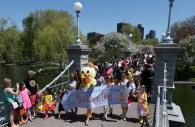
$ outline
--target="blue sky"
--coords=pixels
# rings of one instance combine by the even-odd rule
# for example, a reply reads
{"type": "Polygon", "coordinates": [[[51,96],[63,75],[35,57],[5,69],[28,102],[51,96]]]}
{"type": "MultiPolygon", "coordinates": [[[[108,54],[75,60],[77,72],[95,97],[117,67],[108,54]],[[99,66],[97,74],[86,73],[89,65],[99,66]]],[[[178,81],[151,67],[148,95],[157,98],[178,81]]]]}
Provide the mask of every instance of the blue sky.
{"type": "MultiPolygon", "coordinates": [[[[86,34],[86,33],[95,31],[96,32],[104,33],[112,32],[116,32],[116,24],[119,22],[129,22],[134,25],[141,24],[144,26],[146,35],[150,29],[156,30],[157,36],[159,39],[162,33],[166,31],[167,24],[168,10],[168,0],[79,0],[83,5],[83,9],[81,13],[80,26],[81,31],[86,34]]],[[[26,17],[31,11],[48,9],[63,10],[68,11],[70,14],[75,15],[74,9],[73,8],[73,4],[78,0],[0,0],[0,17],[10,17],[17,24],[20,29],[22,29],[22,19],[26,17]]],[[[175,0],[174,5],[172,11],[172,16],[171,23],[177,21],[181,21],[191,16],[195,15],[195,0],[175,0]]]]}

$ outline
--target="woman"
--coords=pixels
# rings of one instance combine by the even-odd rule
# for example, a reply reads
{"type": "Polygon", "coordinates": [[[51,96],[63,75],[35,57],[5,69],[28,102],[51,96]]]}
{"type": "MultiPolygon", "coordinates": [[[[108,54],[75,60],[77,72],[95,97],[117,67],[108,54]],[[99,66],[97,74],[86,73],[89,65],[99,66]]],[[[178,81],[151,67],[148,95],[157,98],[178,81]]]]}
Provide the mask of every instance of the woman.
{"type": "Polygon", "coordinates": [[[6,98],[8,102],[9,112],[10,110],[10,117],[9,115],[10,119],[10,127],[16,127],[15,123],[14,122],[14,108],[17,108],[18,105],[17,104],[15,101],[16,99],[17,94],[18,96],[19,90],[19,86],[18,82],[16,85],[16,89],[12,88],[11,87],[11,80],[7,78],[4,78],[3,83],[4,93],[6,98]]]}
{"type": "Polygon", "coordinates": [[[39,90],[39,86],[35,78],[34,79],[34,75],[37,73],[31,70],[28,71],[28,76],[26,80],[25,81],[26,87],[30,92],[31,93],[30,98],[32,106],[33,118],[35,118],[36,114],[37,99],[38,92],[39,90]]]}

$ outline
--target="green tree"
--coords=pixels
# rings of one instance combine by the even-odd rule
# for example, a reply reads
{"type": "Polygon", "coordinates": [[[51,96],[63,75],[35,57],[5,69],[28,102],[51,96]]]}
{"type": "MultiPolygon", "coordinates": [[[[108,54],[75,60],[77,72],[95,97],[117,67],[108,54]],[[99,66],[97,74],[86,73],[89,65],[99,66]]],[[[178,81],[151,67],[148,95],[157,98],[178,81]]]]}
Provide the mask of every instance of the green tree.
{"type": "Polygon", "coordinates": [[[19,46],[20,38],[20,33],[16,27],[17,26],[11,26],[7,28],[0,33],[0,49],[1,49],[0,53],[3,60],[7,63],[11,63],[15,61],[17,57],[21,54],[19,52],[21,47],[19,47],[20,45],[19,46]]]}
{"type": "Polygon", "coordinates": [[[126,24],[128,25],[124,25],[121,30],[123,34],[130,35],[128,34],[132,34],[133,28],[134,27],[130,24],[126,24]]]}
{"type": "Polygon", "coordinates": [[[153,39],[146,39],[138,41],[137,44],[147,45],[156,46],[160,43],[159,42],[157,38],[153,39]]]}
{"type": "Polygon", "coordinates": [[[35,23],[35,18],[33,16],[30,16],[26,17],[23,21],[23,27],[24,31],[21,38],[22,38],[23,44],[24,47],[22,52],[24,57],[29,58],[29,59],[33,58],[34,54],[33,56],[33,43],[36,38],[35,39],[36,35],[35,36],[36,32],[36,27],[34,21],[35,23]]]}
{"type": "Polygon", "coordinates": [[[185,80],[190,78],[190,77],[195,74],[193,74],[191,66],[194,66],[195,64],[195,35],[191,36],[190,36],[185,39],[180,41],[179,43],[179,47],[181,48],[180,54],[179,52],[177,59],[177,64],[176,68],[177,72],[177,78],[181,80],[185,80]]]}
{"type": "Polygon", "coordinates": [[[74,23],[73,17],[71,15],[64,11],[48,10],[43,10],[39,11],[35,11],[30,13],[28,17],[24,19],[23,23],[24,29],[24,39],[23,37],[25,49],[29,51],[25,51],[29,57],[33,56],[33,54],[35,55],[36,60],[42,60],[46,62],[52,61],[61,63],[60,64],[60,65],[67,60],[66,53],[65,49],[70,42],[74,42],[76,33],[76,27],[74,23]],[[31,52],[31,51],[35,52],[33,53],[31,52]]]}
{"type": "Polygon", "coordinates": [[[123,26],[121,31],[122,31],[123,34],[127,34],[126,35],[128,38],[130,33],[131,34],[133,35],[131,39],[133,42],[134,43],[136,43],[140,41],[141,39],[141,33],[139,29],[140,28],[135,27],[137,26],[133,26],[130,24],[125,25],[123,26]]]}
{"type": "Polygon", "coordinates": [[[126,35],[124,35],[120,33],[116,33],[112,32],[114,33],[109,33],[104,36],[101,42],[96,45],[92,50],[91,54],[90,55],[92,60],[94,60],[98,62],[113,61],[120,59],[124,57],[124,49],[128,47],[130,45],[129,49],[133,52],[134,48],[135,50],[133,43],[129,41],[129,40],[126,35]]]}

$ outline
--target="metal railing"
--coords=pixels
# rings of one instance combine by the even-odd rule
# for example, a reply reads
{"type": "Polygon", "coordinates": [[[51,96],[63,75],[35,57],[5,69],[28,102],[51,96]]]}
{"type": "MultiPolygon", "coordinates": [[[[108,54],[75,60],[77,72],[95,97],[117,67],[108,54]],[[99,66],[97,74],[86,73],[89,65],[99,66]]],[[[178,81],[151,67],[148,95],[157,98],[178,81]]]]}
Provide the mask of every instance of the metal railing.
{"type": "Polygon", "coordinates": [[[167,65],[165,61],[164,68],[164,75],[163,86],[158,86],[157,100],[156,105],[155,120],[155,127],[167,127],[167,101],[166,97],[167,87],[166,83],[167,85],[167,65]],[[161,91],[162,89],[162,93],[161,91]]]}
{"type": "Polygon", "coordinates": [[[63,76],[67,70],[69,74],[69,69],[72,65],[74,62],[74,60],[72,60],[62,72],[48,84],[46,86],[40,90],[40,93],[44,92],[47,88],[55,88],[51,85],[55,84],[56,87],[59,86],[63,85],[65,83],[67,82],[64,82],[63,77],[65,76],[63,76]],[[60,79],[58,78],[62,78],[62,82],[60,84],[56,84],[56,82],[60,79]]]}
{"type": "Polygon", "coordinates": [[[0,127],[3,127],[8,125],[7,117],[5,116],[6,114],[3,115],[3,112],[5,112],[5,103],[4,102],[0,102],[0,115],[1,113],[0,118],[0,127]]]}

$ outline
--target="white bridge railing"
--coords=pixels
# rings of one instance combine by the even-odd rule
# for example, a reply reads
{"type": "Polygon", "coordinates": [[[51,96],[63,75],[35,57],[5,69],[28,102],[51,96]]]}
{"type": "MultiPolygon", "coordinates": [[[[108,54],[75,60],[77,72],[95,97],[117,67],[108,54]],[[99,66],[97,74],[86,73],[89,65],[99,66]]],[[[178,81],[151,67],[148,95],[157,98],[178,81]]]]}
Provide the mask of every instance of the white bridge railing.
{"type": "Polygon", "coordinates": [[[155,121],[155,127],[167,127],[168,123],[167,122],[167,101],[166,97],[167,87],[166,83],[167,85],[167,64],[165,61],[164,68],[164,75],[163,86],[158,86],[158,90],[157,101],[156,106],[155,121]],[[161,91],[162,89],[162,93],[161,91]]]}
{"type": "Polygon", "coordinates": [[[63,89],[64,85],[67,83],[67,79],[65,82],[64,77],[68,77],[66,76],[64,76],[67,71],[68,71],[68,74],[67,74],[69,77],[69,70],[72,65],[73,65],[74,61],[73,59],[60,74],[52,80],[52,81],[39,91],[41,93],[43,93],[47,88],[51,88],[55,95],[58,89],[59,91],[59,87],[61,89],[63,89]],[[60,84],[59,81],[60,77],[61,79],[60,84]]]}

